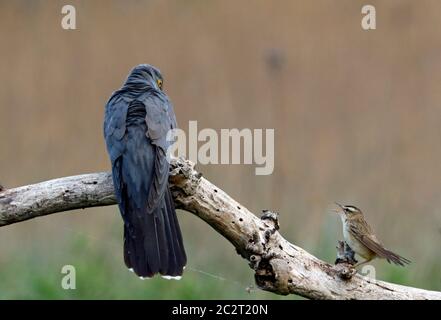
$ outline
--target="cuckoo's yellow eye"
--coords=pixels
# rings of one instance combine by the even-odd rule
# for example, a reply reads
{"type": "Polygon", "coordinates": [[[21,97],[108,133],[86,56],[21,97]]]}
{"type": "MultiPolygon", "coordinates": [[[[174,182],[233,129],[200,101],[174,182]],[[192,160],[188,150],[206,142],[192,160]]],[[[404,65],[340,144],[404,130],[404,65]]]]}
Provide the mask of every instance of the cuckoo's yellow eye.
{"type": "Polygon", "coordinates": [[[162,91],[163,81],[161,79],[157,79],[157,84],[160,90],[161,89],[162,91]]]}

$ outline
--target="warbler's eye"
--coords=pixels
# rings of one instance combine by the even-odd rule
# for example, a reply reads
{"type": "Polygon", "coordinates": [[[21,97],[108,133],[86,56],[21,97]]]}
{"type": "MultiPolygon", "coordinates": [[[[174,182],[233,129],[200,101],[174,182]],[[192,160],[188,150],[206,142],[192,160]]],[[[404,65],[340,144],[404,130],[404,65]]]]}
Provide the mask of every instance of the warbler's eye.
{"type": "Polygon", "coordinates": [[[162,91],[163,81],[161,79],[157,79],[157,84],[160,90],[161,89],[162,91]]]}
{"type": "Polygon", "coordinates": [[[357,211],[354,207],[350,206],[346,206],[345,209],[346,212],[351,213],[355,213],[357,211]]]}

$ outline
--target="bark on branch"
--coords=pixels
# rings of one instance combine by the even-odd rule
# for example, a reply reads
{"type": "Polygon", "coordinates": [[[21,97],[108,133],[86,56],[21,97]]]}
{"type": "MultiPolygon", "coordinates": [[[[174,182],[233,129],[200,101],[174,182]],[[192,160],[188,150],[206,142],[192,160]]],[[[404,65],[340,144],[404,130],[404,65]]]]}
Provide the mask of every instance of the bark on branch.
{"type": "MultiPolygon", "coordinates": [[[[206,222],[233,244],[239,254],[249,262],[250,267],[254,270],[256,283],[259,288],[278,294],[296,294],[312,299],[441,299],[441,292],[430,291],[374,280],[357,274],[345,263],[332,265],[320,260],[299,247],[288,242],[278,231],[278,223],[277,214],[267,211],[259,218],[220,189],[201,176],[189,161],[177,158],[172,164],[170,180],[175,201],[177,207],[193,213],[206,222]]],[[[0,227],[37,217],[59,212],[88,207],[112,205],[116,203],[111,176],[109,172],[102,172],[62,178],[31,185],[0,191],[0,227]]]]}

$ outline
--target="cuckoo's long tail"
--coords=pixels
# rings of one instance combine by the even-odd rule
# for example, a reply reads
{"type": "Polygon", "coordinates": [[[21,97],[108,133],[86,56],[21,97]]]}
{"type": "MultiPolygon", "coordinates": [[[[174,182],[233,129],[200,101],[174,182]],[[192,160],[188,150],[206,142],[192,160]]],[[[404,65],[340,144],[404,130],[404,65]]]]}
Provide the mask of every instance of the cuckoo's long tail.
{"type": "Polygon", "coordinates": [[[183,272],[186,262],[186,257],[182,237],[177,218],[172,197],[168,187],[161,204],[153,213],[147,213],[146,210],[127,208],[125,214],[132,223],[125,223],[124,230],[124,258],[126,266],[142,278],[146,278],[151,277],[158,273],[166,277],[179,279],[183,272]]]}

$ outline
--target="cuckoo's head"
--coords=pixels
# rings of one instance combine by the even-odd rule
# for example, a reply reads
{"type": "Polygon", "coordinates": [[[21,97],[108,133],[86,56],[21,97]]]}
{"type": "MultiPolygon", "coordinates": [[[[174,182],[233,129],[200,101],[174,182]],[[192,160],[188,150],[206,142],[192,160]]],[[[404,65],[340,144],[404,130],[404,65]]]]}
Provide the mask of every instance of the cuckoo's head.
{"type": "Polygon", "coordinates": [[[163,78],[159,70],[152,65],[144,64],[140,64],[132,69],[125,83],[125,86],[133,87],[140,86],[148,86],[154,88],[158,90],[163,90],[163,78]]]}

